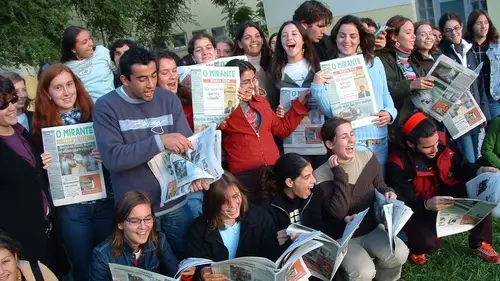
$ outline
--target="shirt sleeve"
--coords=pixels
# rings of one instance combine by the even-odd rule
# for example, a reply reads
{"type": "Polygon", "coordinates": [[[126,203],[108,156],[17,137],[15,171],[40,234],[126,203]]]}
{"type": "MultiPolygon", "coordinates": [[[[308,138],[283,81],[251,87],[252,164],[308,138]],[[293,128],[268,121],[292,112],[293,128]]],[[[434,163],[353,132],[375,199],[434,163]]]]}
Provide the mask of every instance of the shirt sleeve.
{"type": "Polygon", "coordinates": [[[375,58],[375,64],[377,67],[379,71],[382,80],[383,90],[383,106],[381,110],[388,112],[390,114],[392,118],[390,123],[388,124],[392,124],[397,117],[397,110],[395,107],[391,94],[390,94],[387,82],[387,78],[385,70],[382,63],[379,58],[375,58]]]}
{"type": "Polygon", "coordinates": [[[311,86],[311,94],[312,96],[316,101],[320,109],[328,118],[332,118],[333,114],[329,97],[328,97],[325,85],[323,85],[312,83],[311,86]]]}

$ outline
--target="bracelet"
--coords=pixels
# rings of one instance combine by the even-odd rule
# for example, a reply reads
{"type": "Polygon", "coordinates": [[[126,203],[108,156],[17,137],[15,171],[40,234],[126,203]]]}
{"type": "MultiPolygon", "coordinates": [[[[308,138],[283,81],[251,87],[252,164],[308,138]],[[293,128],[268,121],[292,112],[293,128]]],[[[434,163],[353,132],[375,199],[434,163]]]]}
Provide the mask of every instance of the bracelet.
{"type": "Polygon", "coordinates": [[[430,210],[427,205],[427,200],[424,200],[424,207],[426,210],[430,210]]]}

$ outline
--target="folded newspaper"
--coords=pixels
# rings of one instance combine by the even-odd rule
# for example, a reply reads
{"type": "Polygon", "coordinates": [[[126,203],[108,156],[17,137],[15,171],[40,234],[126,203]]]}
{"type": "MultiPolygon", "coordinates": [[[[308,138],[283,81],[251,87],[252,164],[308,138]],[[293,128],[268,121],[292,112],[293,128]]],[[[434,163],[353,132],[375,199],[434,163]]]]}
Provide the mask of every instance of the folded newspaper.
{"type": "Polygon", "coordinates": [[[248,61],[248,58],[244,55],[240,56],[236,56],[221,58],[212,61],[208,63],[202,64],[193,65],[185,66],[178,66],[177,71],[179,75],[179,80],[181,84],[187,87],[191,88],[191,69],[194,67],[202,65],[209,66],[216,66],[221,67],[226,65],[230,60],[237,59],[241,60],[248,61]]]}
{"type": "MultiPolygon", "coordinates": [[[[306,253],[302,257],[307,267],[313,276],[322,280],[327,281],[332,280],[347,252],[348,244],[354,233],[370,209],[368,208],[358,214],[349,224],[347,224],[341,239],[336,240],[321,232],[319,236],[314,236],[313,241],[322,242],[321,246],[306,253]]],[[[318,233],[318,231],[299,224],[291,224],[286,231],[288,235],[300,234],[301,235],[310,235],[314,233],[318,233]]]]}
{"type": "Polygon", "coordinates": [[[394,253],[395,242],[394,241],[397,236],[407,222],[414,213],[410,207],[406,206],[404,202],[399,200],[393,199],[386,200],[385,195],[376,190],[375,193],[375,212],[380,221],[384,224],[390,243],[391,253],[394,253]]]}
{"type": "Polygon", "coordinates": [[[181,279],[176,279],[156,273],[142,269],[137,267],[120,265],[120,264],[109,263],[109,266],[113,281],[177,281],[181,279]]]}
{"type": "Polygon", "coordinates": [[[190,186],[192,182],[199,179],[203,179],[209,184],[219,179],[224,172],[221,165],[221,132],[215,130],[216,125],[212,123],[204,130],[188,138],[192,144],[194,149],[190,149],[185,154],[180,155],[168,150],[166,150],[158,154],[149,161],[148,165],[159,182],[161,190],[161,201],[160,206],[162,206],[167,202],[173,200],[190,192],[190,186]]]}
{"type": "MultiPolygon", "coordinates": [[[[487,173],[482,173],[473,179],[467,182],[466,186],[468,197],[469,198],[482,200],[497,204],[500,203],[500,173],[486,172],[487,173]]],[[[500,218],[500,205],[496,205],[498,206],[492,211],[494,217],[500,218]]]]}
{"type": "Polygon", "coordinates": [[[219,273],[224,275],[230,280],[239,280],[258,281],[262,280],[271,281],[307,281],[311,274],[302,258],[306,254],[324,245],[322,242],[315,240],[322,234],[316,230],[314,232],[304,233],[298,236],[294,241],[275,262],[261,257],[241,257],[219,262],[214,262],[210,260],[197,258],[189,258],[182,261],[179,265],[179,269],[175,277],[177,278],[181,276],[182,272],[188,268],[197,266],[206,265],[211,267],[213,273],[219,273]]]}
{"type": "Polygon", "coordinates": [[[468,231],[474,228],[478,224],[487,216],[488,216],[497,205],[498,204],[490,202],[474,199],[454,198],[454,205],[438,212],[436,222],[436,228],[437,236],[441,237],[455,234],[468,231]]]}

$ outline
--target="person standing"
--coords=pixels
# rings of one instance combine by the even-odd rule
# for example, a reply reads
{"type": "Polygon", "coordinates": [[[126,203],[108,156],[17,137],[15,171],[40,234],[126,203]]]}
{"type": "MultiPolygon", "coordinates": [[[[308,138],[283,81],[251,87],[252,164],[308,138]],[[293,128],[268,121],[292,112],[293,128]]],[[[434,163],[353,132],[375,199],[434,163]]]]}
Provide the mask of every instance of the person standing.
{"type": "Polygon", "coordinates": [[[33,116],[33,112],[29,111],[28,112],[28,108],[31,104],[32,100],[28,95],[25,79],[16,73],[9,74],[9,78],[14,85],[18,99],[18,102],[15,104],[17,109],[17,117],[18,121],[26,130],[31,131],[31,125],[33,116]]]}

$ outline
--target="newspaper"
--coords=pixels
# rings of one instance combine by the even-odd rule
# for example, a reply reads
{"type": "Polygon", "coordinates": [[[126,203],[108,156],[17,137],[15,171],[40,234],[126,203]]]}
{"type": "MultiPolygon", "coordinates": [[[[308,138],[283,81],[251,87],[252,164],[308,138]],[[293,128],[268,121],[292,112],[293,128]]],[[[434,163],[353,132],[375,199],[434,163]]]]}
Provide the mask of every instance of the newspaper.
{"type": "Polygon", "coordinates": [[[321,62],[320,65],[322,70],[329,69],[332,73],[332,83],[326,85],[328,94],[330,100],[333,115],[346,119],[351,122],[353,128],[371,125],[376,116],[370,115],[379,111],[377,106],[372,84],[363,55],[357,55],[321,62]]]}
{"type": "MultiPolygon", "coordinates": [[[[452,59],[444,55],[440,55],[426,77],[433,78],[435,86],[431,89],[418,91],[411,96],[414,105],[430,115],[438,121],[442,122],[446,114],[457,101],[461,98],[464,93],[469,91],[472,84],[478,76],[478,73],[456,62],[452,59]]],[[[478,68],[480,71],[482,64],[478,68]]]]}
{"type": "Polygon", "coordinates": [[[486,122],[486,118],[477,103],[475,99],[469,91],[466,91],[452,106],[450,110],[446,113],[443,119],[443,123],[453,139],[456,139],[485,122],[486,122]]]}
{"type": "Polygon", "coordinates": [[[209,66],[213,66],[222,67],[226,65],[229,61],[236,59],[245,61],[249,61],[248,60],[247,56],[243,55],[239,55],[241,56],[235,56],[220,58],[214,60],[210,62],[204,64],[204,65],[209,66]]]}
{"type": "MultiPolygon", "coordinates": [[[[299,125],[292,134],[283,141],[284,153],[296,153],[304,155],[325,155],[326,151],[321,136],[321,128],[325,120],[325,116],[321,111],[316,101],[311,97],[308,102],[309,114],[304,117],[299,125]]],[[[288,112],[291,107],[293,101],[306,91],[311,91],[307,88],[281,88],[280,93],[280,103],[284,108],[285,112],[288,112]]]]}
{"type": "Polygon", "coordinates": [[[218,125],[227,118],[238,105],[239,101],[237,97],[237,90],[239,86],[240,78],[239,71],[237,67],[194,66],[191,70],[191,83],[193,107],[193,116],[195,132],[199,132],[210,123],[215,123],[218,125]]]}
{"type": "MultiPolygon", "coordinates": [[[[348,248],[348,244],[354,233],[370,209],[368,208],[358,214],[349,224],[347,224],[341,239],[335,240],[323,233],[312,241],[320,241],[323,245],[320,247],[307,253],[302,257],[306,265],[313,276],[322,280],[327,281],[332,280],[347,252],[348,248]]],[[[317,231],[299,224],[291,224],[286,231],[288,235],[296,234],[300,234],[300,235],[317,232],[317,231]]]]}
{"type": "Polygon", "coordinates": [[[468,231],[475,227],[479,223],[487,216],[488,216],[497,205],[498,204],[475,199],[454,198],[454,205],[438,212],[436,222],[436,227],[437,237],[442,237],[468,231]]]}
{"type": "Polygon", "coordinates": [[[177,281],[180,279],[176,279],[159,274],[136,267],[130,266],[126,266],[118,264],[113,263],[109,263],[109,266],[113,281],[177,281]]]}
{"type": "Polygon", "coordinates": [[[221,142],[220,133],[216,133],[215,124],[209,124],[206,129],[188,138],[192,144],[194,149],[180,155],[168,150],[166,150],[158,154],[149,161],[148,165],[159,182],[161,190],[161,198],[160,207],[166,203],[190,192],[190,186],[192,182],[199,179],[203,179],[209,184],[219,179],[224,172],[222,168],[220,159],[221,155],[221,142]]]}
{"type": "Polygon", "coordinates": [[[102,171],[102,164],[91,155],[92,150],[97,149],[93,127],[93,123],[85,123],[81,124],[55,127],[45,128],[42,129],[43,148],[45,152],[50,152],[52,156],[53,162],[47,171],[49,180],[51,197],[55,206],[60,206],[84,202],[106,198],[106,192],[105,183],[102,171]]]}
{"type": "Polygon", "coordinates": [[[385,195],[376,190],[375,193],[375,212],[380,221],[384,224],[388,237],[390,243],[391,253],[394,253],[395,242],[394,241],[399,233],[410,218],[414,213],[410,207],[406,206],[404,202],[399,200],[393,199],[386,200],[385,195]]]}
{"type": "MultiPolygon", "coordinates": [[[[466,186],[468,197],[469,198],[482,200],[498,204],[500,203],[500,173],[486,172],[487,173],[482,173],[473,179],[467,182],[466,186]]],[[[493,216],[499,218],[500,216],[500,205],[497,205],[493,211],[493,216]]]]}

